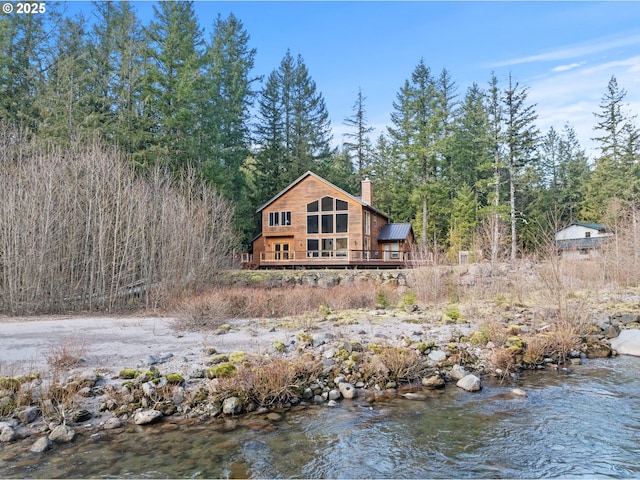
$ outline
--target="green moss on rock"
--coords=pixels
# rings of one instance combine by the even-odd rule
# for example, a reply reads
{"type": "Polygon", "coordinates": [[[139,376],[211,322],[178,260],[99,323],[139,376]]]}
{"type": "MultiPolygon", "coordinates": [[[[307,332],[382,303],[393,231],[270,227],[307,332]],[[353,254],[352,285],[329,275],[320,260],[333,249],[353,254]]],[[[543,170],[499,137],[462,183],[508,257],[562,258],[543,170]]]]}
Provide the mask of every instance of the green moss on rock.
{"type": "Polygon", "coordinates": [[[124,369],[119,372],[119,378],[124,379],[133,379],[137,376],[139,372],[137,370],[133,369],[124,369]]]}
{"type": "Polygon", "coordinates": [[[170,373],[166,375],[167,383],[175,385],[180,385],[184,383],[185,381],[184,377],[181,374],[177,373],[170,373]]]}
{"type": "Polygon", "coordinates": [[[237,370],[234,364],[227,362],[207,368],[206,373],[208,378],[215,378],[230,377],[234,375],[237,370]]]}

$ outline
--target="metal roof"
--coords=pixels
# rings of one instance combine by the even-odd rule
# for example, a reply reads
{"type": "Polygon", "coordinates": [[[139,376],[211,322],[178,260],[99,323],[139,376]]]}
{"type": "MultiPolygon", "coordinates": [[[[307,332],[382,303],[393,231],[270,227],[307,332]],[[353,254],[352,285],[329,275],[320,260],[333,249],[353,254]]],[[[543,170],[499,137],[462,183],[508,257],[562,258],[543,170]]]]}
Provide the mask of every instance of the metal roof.
{"type": "Polygon", "coordinates": [[[397,224],[385,224],[380,231],[378,238],[378,241],[394,241],[407,240],[408,236],[412,229],[411,223],[401,223],[397,224]]]}
{"type": "Polygon", "coordinates": [[[606,228],[604,225],[596,223],[582,222],[574,222],[568,226],[564,228],[568,228],[570,226],[575,225],[596,230],[601,231],[605,230],[606,228]]]}

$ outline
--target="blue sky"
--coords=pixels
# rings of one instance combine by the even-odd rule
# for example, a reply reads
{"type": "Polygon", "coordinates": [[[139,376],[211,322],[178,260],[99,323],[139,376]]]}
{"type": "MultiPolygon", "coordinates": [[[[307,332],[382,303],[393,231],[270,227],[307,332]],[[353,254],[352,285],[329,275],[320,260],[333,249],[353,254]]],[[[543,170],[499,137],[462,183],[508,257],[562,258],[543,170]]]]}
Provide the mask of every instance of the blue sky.
{"type": "MultiPolygon", "coordinates": [[[[508,2],[451,2],[325,1],[309,2],[235,1],[227,2],[199,0],[195,2],[196,14],[207,39],[217,13],[225,17],[232,12],[241,20],[250,36],[250,46],[257,49],[255,74],[266,76],[277,67],[288,49],[295,55],[301,54],[327,105],[336,143],[341,143],[345,131],[344,118],[353,114],[352,108],[360,87],[366,99],[367,121],[381,133],[389,123],[396,94],[422,58],[436,77],[446,67],[458,87],[459,100],[474,82],[485,88],[494,71],[503,87],[510,71],[515,81],[529,88],[529,101],[537,104],[538,126],[544,134],[552,125],[559,131],[567,121],[574,127],[587,154],[593,155],[594,117],[611,76],[616,75],[619,86],[627,91],[626,100],[629,114],[640,114],[640,2],[508,2]]],[[[152,12],[152,2],[133,2],[144,25],[148,23],[152,12]]]]}

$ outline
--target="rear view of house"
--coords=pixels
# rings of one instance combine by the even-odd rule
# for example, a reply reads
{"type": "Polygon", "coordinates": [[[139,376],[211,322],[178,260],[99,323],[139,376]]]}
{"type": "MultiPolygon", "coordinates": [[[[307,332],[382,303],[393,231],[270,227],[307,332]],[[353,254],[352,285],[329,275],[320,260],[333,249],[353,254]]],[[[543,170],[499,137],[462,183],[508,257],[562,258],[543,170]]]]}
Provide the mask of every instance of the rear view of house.
{"type": "Polygon", "coordinates": [[[591,258],[598,255],[602,246],[611,234],[607,232],[605,226],[595,223],[575,222],[556,232],[555,237],[556,247],[561,256],[568,259],[591,258]]]}
{"type": "Polygon", "coordinates": [[[256,268],[303,267],[404,267],[415,241],[411,224],[391,224],[387,216],[373,207],[373,190],[370,180],[362,180],[362,197],[355,197],[310,171],[303,175],[257,210],[261,214],[262,232],[253,240],[253,252],[245,258],[245,266],[256,268]]]}

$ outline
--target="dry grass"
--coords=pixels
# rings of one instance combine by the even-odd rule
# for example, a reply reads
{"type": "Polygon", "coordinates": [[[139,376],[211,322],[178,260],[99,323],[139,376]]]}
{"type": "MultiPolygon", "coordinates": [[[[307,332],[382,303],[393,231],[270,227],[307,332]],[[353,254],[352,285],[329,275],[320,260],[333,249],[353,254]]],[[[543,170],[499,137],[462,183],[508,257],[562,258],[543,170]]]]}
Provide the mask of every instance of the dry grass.
{"type": "Polygon", "coordinates": [[[87,350],[87,344],[84,339],[75,337],[69,337],[64,339],[59,344],[51,345],[45,355],[49,367],[54,374],[66,371],[81,365],[84,356],[87,350]]]}
{"type": "Polygon", "coordinates": [[[416,379],[421,377],[423,370],[423,362],[415,350],[390,346],[374,346],[372,354],[368,355],[363,362],[361,368],[364,377],[376,383],[391,380],[401,383],[409,383],[416,379]]]}
{"type": "Polygon", "coordinates": [[[290,359],[274,358],[268,359],[256,357],[252,357],[244,364],[238,367],[237,373],[233,377],[216,379],[209,383],[208,389],[213,398],[221,400],[230,396],[237,396],[258,406],[271,406],[286,403],[300,394],[303,387],[319,376],[322,369],[320,362],[305,356],[290,359]]]}
{"type": "Polygon", "coordinates": [[[382,292],[389,302],[399,302],[399,295],[393,287],[380,286],[376,289],[365,283],[356,283],[348,287],[340,286],[325,288],[309,286],[283,287],[276,289],[241,287],[222,287],[213,289],[203,294],[183,299],[177,308],[178,314],[177,328],[199,329],[216,328],[226,320],[241,318],[280,318],[298,316],[308,320],[312,314],[311,322],[322,319],[323,312],[363,308],[375,308],[382,292]]]}

